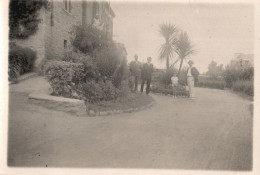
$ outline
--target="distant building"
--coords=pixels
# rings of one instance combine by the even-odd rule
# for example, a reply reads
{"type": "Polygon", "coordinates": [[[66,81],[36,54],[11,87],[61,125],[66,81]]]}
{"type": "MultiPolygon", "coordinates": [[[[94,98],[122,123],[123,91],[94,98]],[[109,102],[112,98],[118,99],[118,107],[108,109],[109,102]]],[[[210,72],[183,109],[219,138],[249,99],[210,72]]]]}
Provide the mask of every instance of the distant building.
{"type": "Polygon", "coordinates": [[[109,1],[93,0],[95,1],[81,0],[76,1],[72,0],[66,0],[60,1],[54,0],[50,0],[51,8],[47,10],[42,8],[38,16],[41,18],[41,23],[39,24],[37,32],[33,35],[26,39],[15,39],[11,41],[23,47],[28,47],[37,52],[37,56],[35,66],[36,69],[40,67],[44,60],[49,59],[60,59],[63,55],[66,50],[71,46],[71,37],[70,33],[75,25],[89,25],[93,24],[94,18],[98,13],[99,19],[103,25],[103,29],[108,35],[113,36],[113,18],[116,16],[110,6],[109,1]]]}
{"type": "Polygon", "coordinates": [[[254,55],[252,54],[236,53],[234,54],[234,58],[231,62],[232,65],[243,66],[254,66],[254,55]]]}

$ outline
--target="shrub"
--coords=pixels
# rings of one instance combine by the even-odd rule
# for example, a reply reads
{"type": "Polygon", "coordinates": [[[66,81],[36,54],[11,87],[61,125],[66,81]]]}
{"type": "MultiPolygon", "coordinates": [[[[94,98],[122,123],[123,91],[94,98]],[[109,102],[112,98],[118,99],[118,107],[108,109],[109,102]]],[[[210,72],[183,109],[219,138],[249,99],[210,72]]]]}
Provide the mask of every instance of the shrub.
{"type": "MultiPolygon", "coordinates": [[[[111,80],[115,87],[120,88],[122,80],[127,79],[127,61],[123,54],[122,49],[117,44],[113,43],[112,39],[106,36],[100,31],[90,26],[85,29],[80,26],[76,27],[76,36],[73,42],[75,48],[80,50],[79,52],[75,52],[71,51],[66,53],[63,59],[64,61],[75,62],[81,62],[85,60],[85,57],[93,57],[92,61],[96,64],[97,71],[99,72],[99,80],[111,80]],[[96,42],[100,42],[101,44],[100,46],[94,48],[90,51],[86,48],[80,48],[78,45],[82,38],[79,36],[85,36],[85,35],[89,36],[91,39],[87,41],[95,43],[94,46],[98,46],[96,42]],[[104,40],[98,41],[101,39],[95,35],[99,35],[106,38],[104,40]],[[89,33],[84,33],[88,31],[93,31],[89,33]]],[[[88,47],[87,45],[83,47],[88,47]]]]}
{"type": "Polygon", "coordinates": [[[221,89],[223,90],[225,86],[225,84],[224,80],[223,80],[220,78],[214,78],[203,76],[199,76],[199,80],[198,83],[194,84],[198,87],[202,87],[216,89],[221,89]]]}
{"type": "Polygon", "coordinates": [[[104,81],[106,82],[100,81],[99,82],[93,81],[89,81],[83,85],[83,94],[87,102],[94,103],[96,103],[102,101],[106,101],[115,100],[119,95],[119,90],[112,85],[111,81],[104,81]]]}
{"type": "Polygon", "coordinates": [[[92,55],[95,50],[101,50],[105,48],[107,48],[114,45],[114,43],[111,37],[106,34],[106,33],[95,28],[91,26],[75,26],[72,32],[71,32],[74,37],[72,40],[72,45],[73,45],[75,49],[79,50],[84,53],[86,53],[92,55]]]}
{"type": "Polygon", "coordinates": [[[236,91],[242,92],[248,95],[253,96],[254,94],[254,89],[253,80],[237,80],[239,81],[235,81],[233,84],[233,90],[236,91]]]}
{"type": "Polygon", "coordinates": [[[10,80],[15,79],[20,75],[29,72],[33,70],[33,66],[36,58],[36,53],[32,50],[29,48],[25,48],[15,45],[11,44],[10,46],[9,53],[9,58],[8,56],[9,62],[9,67],[8,65],[9,71],[8,70],[9,76],[9,78],[10,80]]]}
{"type": "Polygon", "coordinates": [[[11,39],[14,38],[23,38],[21,39],[28,38],[28,37],[36,32],[38,28],[38,24],[42,21],[39,17],[39,11],[43,6],[46,10],[50,8],[50,3],[46,0],[32,0],[28,1],[24,0],[11,0],[9,6],[9,28],[10,28],[9,32],[9,36],[11,39]]]}
{"type": "Polygon", "coordinates": [[[67,52],[65,52],[63,58],[60,60],[68,62],[77,63],[82,62],[84,60],[92,58],[89,56],[89,55],[81,53],[82,52],[69,51],[67,52]]]}
{"type": "MultiPolygon", "coordinates": [[[[157,93],[159,93],[167,95],[173,95],[173,87],[171,86],[169,86],[165,88],[165,86],[161,84],[158,84],[154,85],[151,87],[151,91],[157,93]]],[[[185,90],[187,89],[181,85],[178,85],[175,90],[177,96],[184,96],[189,97],[189,91],[185,90]]]]}
{"type": "Polygon", "coordinates": [[[47,79],[51,86],[53,91],[52,94],[53,95],[61,96],[71,98],[81,98],[82,88],[82,83],[93,80],[97,77],[94,64],[91,63],[91,60],[88,60],[83,63],[72,63],[61,61],[53,61],[47,62],[44,68],[44,71],[47,79]]]}
{"type": "Polygon", "coordinates": [[[64,54],[63,63],[62,61],[50,64],[46,70],[47,78],[53,88],[53,95],[60,95],[66,97],[71,97],[84,99],[91,103],[95,103],[101,101],[106,101],[113,100],[122,95],[128,90],[127,73],[128,75],[127,62],[126,58],[118,44],[115,44],[112,39],[105,35],[103,32],[89,26],[85,28],[81,26],[77,26],[73,32],[76,36],[73,40],[74,51],[70,51],[64,54]]]}
{"type": "Polygon", "coordinates": [[[183,86],[187,86],[187,68],[185,68],[180,71],[178,79],[178,83],[183,86]]]}
{"type": "Polygon", "coordinates": [[[116,48],[111,49],[111,48],[107,49],[103,49],[99,51],[95,51],[94,54],[95,61],[97,65],[98,70],[102,77],[112,78],[112,76],[116,69],[119,65],[121,61],[121,58],[119,52],[116,48]]]}
{"type": "Polygon", "coordinates": [[[249,80],[253,79],[254,73],[254,68],[249,66],[241,66],[233,65],[229,64],[231,65],[227,65],[223,73],[223,76],[226,83],[226,85],[228,88],[232,88],[234,82],[238,81],[239,80],[249,80]]]}
{"type": "Polygon", "coordinates": [[[161,75],[160,80],[162,84],[166,87],[171,84],[171,78],[173,75],[174,71],[171,69],[167,69],[169,70],[165,70],[167,71],[161,75]]]}

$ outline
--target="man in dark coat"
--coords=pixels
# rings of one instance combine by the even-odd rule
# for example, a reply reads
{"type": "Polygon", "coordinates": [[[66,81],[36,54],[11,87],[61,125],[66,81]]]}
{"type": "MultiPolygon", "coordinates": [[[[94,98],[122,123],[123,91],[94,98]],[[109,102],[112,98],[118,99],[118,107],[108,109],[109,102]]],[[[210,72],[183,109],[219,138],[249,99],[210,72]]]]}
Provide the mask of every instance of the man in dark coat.
{"type": "Polygon", "coordinates": [[[143,88],[146,81],[146,94],[149,94],[150,89],[150,85],[153,71],[153,64],[151,62],[152,58],[150,57],[147,58],[147,63],[144,64],[142,68],[142,73],[141,78],[142,76],[141,90],[139,91],[143,92],[143,88]]]}
{"type": "Polygon", "coordinates": [[[138,81],[140,77],[141,73],[141,64],[138,60],[138,56],[139,55],[135,54],[135,61],[132,61],[130,64],[130,68],[131,76],[133,76],[134,80],[134,91],[137,91],[138,87],[138,81]]]}

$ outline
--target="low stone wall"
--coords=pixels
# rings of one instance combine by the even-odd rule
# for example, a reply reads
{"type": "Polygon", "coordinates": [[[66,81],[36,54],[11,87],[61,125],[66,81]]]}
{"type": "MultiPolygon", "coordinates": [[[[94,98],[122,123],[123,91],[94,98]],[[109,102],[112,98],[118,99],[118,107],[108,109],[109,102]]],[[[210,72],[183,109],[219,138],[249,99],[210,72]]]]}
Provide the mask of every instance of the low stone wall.
{"type": "Polygon", "coordinates": [[[88,109],[88,107],[85,101],[76,99],[67,98],[54,96],[50,95],[48,91],[46,90],[42,90],[40,91],[36,91],[32,93],[28,96],[30,102],[47,108],[70,113],[79,117],[83,117],[88,116],[92,117],[97,116],[107,116],[112,114],[129,113],[134,112],[152,107],[154,103],[154,101],[146,105],[135,108],[131,108],[123,110],[115,110],[99,111],[95,111],[91,109],[88,109]]]}
{"type": "Polygon", "coordinates": [[[73,99],[61,97],[52,96],[45,91],[37,91],[30,94],[29,95],[29,101],[31,102],[50,109],[55,109],[55,110],[67,112],[74,115],[82,117],[84,116],[88,116],[86,112],[86,107],[84,101],[82,100],[73,99]]]}

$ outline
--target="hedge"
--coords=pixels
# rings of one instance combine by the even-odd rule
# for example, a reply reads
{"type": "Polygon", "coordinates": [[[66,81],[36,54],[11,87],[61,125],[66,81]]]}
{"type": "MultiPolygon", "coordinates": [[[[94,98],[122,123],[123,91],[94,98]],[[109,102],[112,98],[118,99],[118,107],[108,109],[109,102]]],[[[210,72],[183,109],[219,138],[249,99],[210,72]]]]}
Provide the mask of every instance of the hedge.
{"type": "Polygon", "coordinates": [[[240,80],[236,81],[233,83],[233,87],[231,88],[235,91],[242,92],[248,95],[253,96],[254,94],[254,85],[253,80],[240,80]]]}
{"type": "Polygon", "coordinates": [[[18,77],[19,76],[25,73],[29,72],[33,70],[34,63],[36,58],[36,52],[35,52],[29,48],[26,48],[18,46],[14,44],[10,44],[8,62],[9,60],[8,70],[9,80],[16,80],[18,77]]]}

